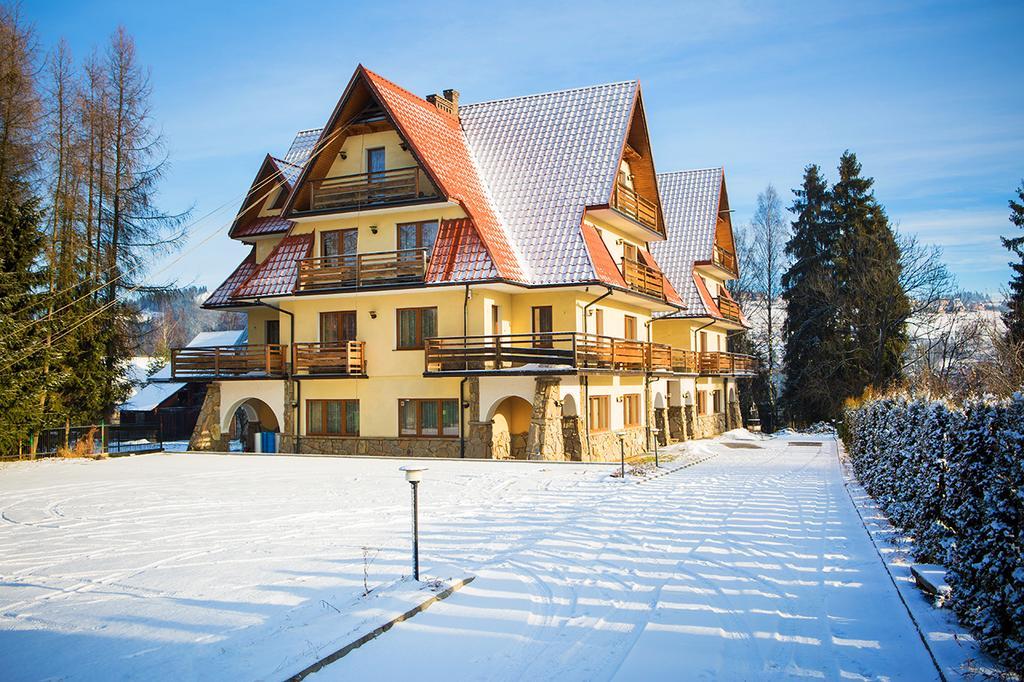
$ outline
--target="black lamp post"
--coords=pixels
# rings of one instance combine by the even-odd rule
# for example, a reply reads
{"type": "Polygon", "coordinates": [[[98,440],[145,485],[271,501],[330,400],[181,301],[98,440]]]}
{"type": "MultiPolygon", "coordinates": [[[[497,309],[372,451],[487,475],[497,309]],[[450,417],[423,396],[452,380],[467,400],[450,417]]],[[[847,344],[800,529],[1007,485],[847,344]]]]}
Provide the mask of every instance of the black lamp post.
{"type": "Polygon", "coordinates": [[[626,478],[625,477],[625,472],[624,463],[625,455],[624,448],[625,436],[626,436],[625,432],[619,432],[617,435],[620,445],[620,474],[622,479],[626,478]]]}
{"type": "Polygon", "coordinates": [[[651,431],[654,436],[655,462],[656,468],[660,468],[658,450],[658,437],[661,431],[662,430],[656,427],[652,427],[651,431]]]}
{"type": "Polygon", "coordinates": [[[406,480],[411,484],[412,500],[412,539],[413,561],[413,578],[419,582],[418,532],[418,484],[422,480],[423,472],[428,468],[423,466],[404,466],[399,469],[405,472],[406,480]]]}

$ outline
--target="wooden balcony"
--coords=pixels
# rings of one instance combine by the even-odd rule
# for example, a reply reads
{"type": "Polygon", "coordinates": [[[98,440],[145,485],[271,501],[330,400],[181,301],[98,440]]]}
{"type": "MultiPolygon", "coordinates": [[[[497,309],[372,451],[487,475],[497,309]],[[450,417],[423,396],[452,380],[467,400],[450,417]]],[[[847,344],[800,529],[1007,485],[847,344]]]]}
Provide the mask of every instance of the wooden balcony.
{"type": "Polygon", "coordinates": [[[641,196],[622,182],[616,184],[613,200],[612,207],[621,213],[631,218],[642,225],[654,231],[659,232],[657,204],[641,196]]]}
{"type": "Polygon", "coordinates": [[[209,380],[229,378],[252,378],[283,377],[285,373],[285,354],[286,346],[278,344],[195,347],[177,348],[171,350],[171,378],[187,380],[209,380]]]}
{"type": "Polygon", "coordinates": [[[653,297],[664,299],[664,275],[659,271],[650,267],[644,263],[623,257],[621,266],[624,280],[629,288],[653,297]]]}
{"type": "Polygon", "coordinates": [[[747,376],[755,374],[758,368],[757,360],[754,356],[724,352],[700,352],[699,357],[699,373],[705,375],[732,376],[747,376]]]}
{"type": "Polygon", "coordinates": [[[715,244],[713,248],[712,263],[722,269],[734,275],[738,274],[737,262],[735,254],[715,244]]]}
{"type": "Polygon", "coordinates": [[[366,376],[365,341],[341,341],[339,342],[311,343],[293,343],[293,373],[303,375],[329,375],[366,376]]]}
{"type": "Polygon", "coordinates": [[[741,322],[741,313],[739,305],[732,300],[721,296],[720,296],[715,299],[719,310],[723,318],[736,322],[741,322]]]}
{"type": "Polygon", "coordinates": [[[331,177],[311,181],[310,211],[344,210],[438,198],[439,194],[419,165],[370,173],[363,173],[331,177]]]}
{"type": "Polygon", "coordinates": [[[686,374],[697,374],[699,370],[699,354],[695,351],[672,348],[671,353],[671,371],[675,373],[686,374]]]}
{"type": "Polygon", "coordinates": [[[424,248],[309,258],[300,260],[298,266],[298,285],[300,291],[327,289],[352,288],[422,282],[426,274],[427,254],[424,248]]]}

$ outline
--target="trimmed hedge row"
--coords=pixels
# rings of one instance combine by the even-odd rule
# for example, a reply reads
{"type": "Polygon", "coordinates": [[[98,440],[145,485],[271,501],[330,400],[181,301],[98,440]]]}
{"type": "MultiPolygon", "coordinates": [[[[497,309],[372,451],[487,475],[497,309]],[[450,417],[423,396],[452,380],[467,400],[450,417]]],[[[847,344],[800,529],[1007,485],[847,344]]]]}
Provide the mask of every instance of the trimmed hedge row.
{"type": "Polygon", "coordinates": [[[902,397],[875,399],[847,411],[844,422],[844,439],[858,478],[894,524],[914,536],[919,560],[944,564],[951,589],[950,602],[960,620],[986,648],[1014,670],[1024,670],[1024,394],[1019,393],[1008,399],[977,398],[956,405],[943,401],[902,397]]]}

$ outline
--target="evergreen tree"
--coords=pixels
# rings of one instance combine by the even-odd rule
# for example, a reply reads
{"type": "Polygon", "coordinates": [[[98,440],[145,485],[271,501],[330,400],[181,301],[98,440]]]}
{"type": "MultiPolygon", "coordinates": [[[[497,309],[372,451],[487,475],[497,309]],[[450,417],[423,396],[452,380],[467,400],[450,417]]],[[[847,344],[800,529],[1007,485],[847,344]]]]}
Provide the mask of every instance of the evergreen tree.
{"type": "MultiPolygon", "coordinates": [[[[1007,302],[1008,310],[1002,317],[1007,328],[1007,339],[1014,345],[1024,343],[1024,235],[1015,237],[1001,237],[1003,246],[1013,254],[1017,261],[1009,264],[1013,272],[1009,285],[1010,289],[1007,302]]],[[[1010,199],[1009,203],[1010,213],[1010,221],[1019,228],[1024,229],[1024,180],[1017,191],[1017,200],[1010,199]]]]}
{"type": "Polygon", "coordinates": [[[41,228],[42,215],[36,199],[17,201],[9,193],[0,202],[0,453],[30,452],[29,439],[45,421],[39,407],[45,384],[45,376],[39,352],[45,344],[45,326],[36,322],[45,312],[45,305],[39,292],[48,275],[38,267],[44,244],[41,228]]]}
{"type": "Polygon", "coordinates": [[[792,264],[782,278],[783,298],[786,304],[786,319],[783,330],[785,379],[782,402],[787,415],[791,420],[801,424],[832,418],[837,412],[842,398],[834,392],[833,377],[835,366],[834,354],[841,349],[836,324],[834,267],[836,263],[837,243],[831,212],[831,197],[828,186],[817,165],[810,165],[805,170],[802,187],[794,191],[795,199],[789,210],[795,214],[791,236],[785,247],[792,264]]]}
{"type": "Polygon", "coordinates": [[[903,357],[908,341],[906,322],[910,314],[910,304],[900,279],[900,250],[884,210],[875,199],[871,190],[873,180],[864,176],[854,153],[846,151],[840,159],[838,181],[833,188],[831,213],[839,243],[835,268],[837,286],[838,328],[842,342],[840,354],[834,358],[838,365],[836,388],[844,396],[860,396],[868,385],[880,389],[888,387],[902,377],[903,357]]]}

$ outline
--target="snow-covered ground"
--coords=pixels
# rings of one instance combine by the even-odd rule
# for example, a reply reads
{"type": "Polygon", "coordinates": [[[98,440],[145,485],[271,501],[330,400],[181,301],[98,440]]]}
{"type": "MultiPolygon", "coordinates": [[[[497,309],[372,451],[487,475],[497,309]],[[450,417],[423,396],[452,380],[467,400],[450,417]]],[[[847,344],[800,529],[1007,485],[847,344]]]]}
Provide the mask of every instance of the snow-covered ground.
{"type": "MultiPolygon", "coordinates": [[[[935,670],[844,489],[833,441],[820,446],[790,446],[787,440],[695,443],[666,469],[715,454],[714,458],[641,483],[609,477],[613,467],[557,464],[432,461],[421,489],[421,537],[424,574],[447,579],[476,575],[476,581],[314,675],[314,679],[393,679],[413,673],[420,680],[489,679],[757,679],[789,677],[935,679],[935,670]]],[[[284,679],[347,643],[389,614],[401,612],[424,595],[408,577],[409,487],[398,470],[401,460],[163,454],[103,461],[80,460],[15,463],[0,470],[0,657],[3,679],[284,679]]]]}

